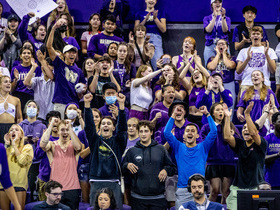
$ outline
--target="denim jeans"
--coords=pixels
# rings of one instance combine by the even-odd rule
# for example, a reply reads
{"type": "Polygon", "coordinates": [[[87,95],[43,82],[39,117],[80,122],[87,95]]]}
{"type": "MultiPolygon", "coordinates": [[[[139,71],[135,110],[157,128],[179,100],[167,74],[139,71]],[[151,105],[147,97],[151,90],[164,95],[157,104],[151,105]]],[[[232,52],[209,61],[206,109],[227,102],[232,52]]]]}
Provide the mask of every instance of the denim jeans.
{"type": "Polygon", "coordinates": [[[147,33],[147,36],[150,36],[150,42],[155,46],[155,50],[153,58],[151,60],[151,64],[154,70],[158,69],[157,68],[156,63],[159,58],[163,55],[162,39],[161,35],[151,33],[147,33]]]}
{"type": "Polygon", "coordinates": [[[216,45],[215,44],[211,44],[213,45],[207,46],[205,44],[204,53],[204,57],[205,67],[207,67],[207,63],[210,57],[214,56],[214,57],[216,56],[216,52],[215,49],[216,45]]]}

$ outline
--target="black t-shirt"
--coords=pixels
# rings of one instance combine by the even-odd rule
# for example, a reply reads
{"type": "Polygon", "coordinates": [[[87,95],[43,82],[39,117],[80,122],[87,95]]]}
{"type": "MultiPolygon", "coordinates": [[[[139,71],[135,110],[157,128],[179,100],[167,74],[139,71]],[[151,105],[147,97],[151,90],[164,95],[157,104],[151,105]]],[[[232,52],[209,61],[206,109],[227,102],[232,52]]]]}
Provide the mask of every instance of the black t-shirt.
{"type": "Polygon", "coordinates": [[[64,210],[71,210],[71,208],[67,206],[60,203],[56,205],[49,205],[45,202],[47,201],[45,201],[33,207],[32,210],[38,210],[42,209],[49,210],[59,210],[57,209],[61,210],[59,209],[64,210]]]}
{"type": "Polygon", "coordinates": [[[267,143],[265,139],[261,136],[261,143],[259,147],[256,143],[254,143],[249,147],[247,147],[246,143],[243,139],[235,138],[236,144],[235,148],[232,148],[234,152],[238,155],[238,163],[233,185],[243,189],[251,189],[257,187],[260,182],[264,180],[264,168],[266,151],[267,147],[267,143]]]}

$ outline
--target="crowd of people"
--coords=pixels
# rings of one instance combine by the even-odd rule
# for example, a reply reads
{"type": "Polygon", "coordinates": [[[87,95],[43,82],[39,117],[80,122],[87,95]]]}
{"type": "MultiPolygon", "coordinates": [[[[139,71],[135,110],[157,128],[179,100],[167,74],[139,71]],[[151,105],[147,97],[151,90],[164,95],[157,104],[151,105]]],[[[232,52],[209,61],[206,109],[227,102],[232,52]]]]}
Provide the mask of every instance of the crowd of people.
{"type": "MultiPolygon", "coordinates": [[[[20,20],[16,14],[10,14],[6,20],[2,15],[3,6],[0,2],[0,186],[0,209],[10,209],[11,201],[16,209],[24,209],[26,201],[43,201],[33,209],[78,209],[80,201],[88,203],[96,209],[123,209],[123,204],[129,205],[133,210],[180,209],[237,209],[237,191],[260,189],[265,185],[275,190],[280,190],[280,114],[279,110],[280,92],[280,72],[277,64],[280,59],[280,43],[274,51],[270,46],[264,27],[254,22],[258,9],[250,5],[243,8],[244,22],[235,27],[230,41],[231,20],[222,4],[222,0],[210,0],[212,13],[203,19],[205,42],[204,52],[197,52],[195,37],[188,36],[182,41],[182,54],[173,56],[163,51],[162,34],[166,32],[166,15],[164,11],[155,9],[158,0],[145,0],[146,9],[135,14],[135,28],[129,33],[122,28],[130,7],[128,0],[106,0],[98,12],[89,17],[89,26],[79,40],[76,36],[74,18],[70,13],[66,0],[57,0],[58,7],[50,13],[46,23],[39,19],[31,25],[27,24],[35,14],[30,12],[20,20]],[[275,74],[276,91],[272,89],[270,75],[275,74]],[[229,46],[232,41],[237,57],[231,55],[229,46]]],[[[280,25],[276,25],[275,33],[280,42],[280,25]]]]}

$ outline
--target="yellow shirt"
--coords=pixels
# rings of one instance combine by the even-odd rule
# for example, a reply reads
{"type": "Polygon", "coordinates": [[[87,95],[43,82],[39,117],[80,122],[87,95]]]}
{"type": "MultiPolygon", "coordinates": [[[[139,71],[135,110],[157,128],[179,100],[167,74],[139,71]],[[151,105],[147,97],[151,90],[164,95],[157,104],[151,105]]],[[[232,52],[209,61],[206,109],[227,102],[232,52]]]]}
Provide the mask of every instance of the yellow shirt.
{"type": "MultiPolygon", "coordinates": [[[[8,162],[11,180],[14,187],[21,187],[27,190],[28,186],[28,177],[27,179],[29,169],[32,163],[33,157],[33,150],[32,145],[28,144],[23,147],[23,148],[20,155],[12,159],[12,157],[14,153],[14,148],[11,146],[6,149],[8,162]]],[[[2,185],[0,183],[0,189],[3,189],[2,185]]]]}

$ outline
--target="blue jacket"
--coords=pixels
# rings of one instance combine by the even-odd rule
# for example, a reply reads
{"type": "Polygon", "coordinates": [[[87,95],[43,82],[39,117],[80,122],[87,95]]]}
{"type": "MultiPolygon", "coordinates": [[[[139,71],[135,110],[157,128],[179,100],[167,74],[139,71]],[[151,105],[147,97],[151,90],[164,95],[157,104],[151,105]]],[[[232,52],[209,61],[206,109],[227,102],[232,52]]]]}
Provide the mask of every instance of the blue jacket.
{"type": "MultiPolygon", "coordinates": [[[[210,203],[208,207],[207,206],[207,210],[224,210],[224,206],[221,204],[215,202],[211,202],[210,200],[210,203]]],[[[198,210],[194,201],[190,201],[181,205],[186,209],[193,210],[198,210]]]]}

